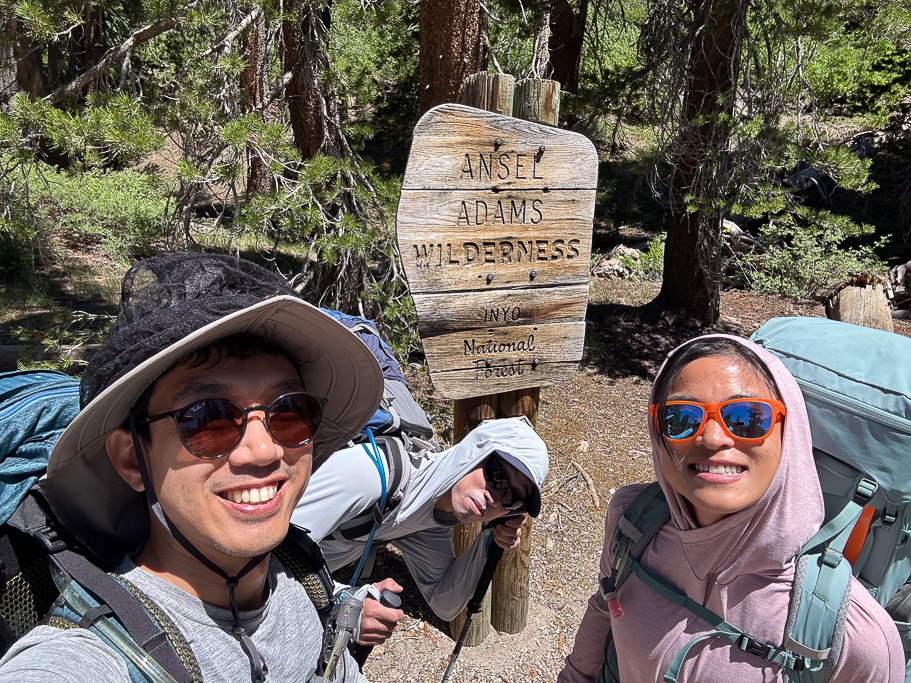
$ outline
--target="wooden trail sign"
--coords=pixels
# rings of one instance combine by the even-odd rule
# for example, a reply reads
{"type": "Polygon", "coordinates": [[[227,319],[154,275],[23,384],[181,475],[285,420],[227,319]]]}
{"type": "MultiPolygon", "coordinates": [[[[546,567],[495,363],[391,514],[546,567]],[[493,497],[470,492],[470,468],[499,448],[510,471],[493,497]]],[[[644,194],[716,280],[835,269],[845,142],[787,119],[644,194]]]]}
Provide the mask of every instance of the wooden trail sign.
{"type": "Polygon", "coordinates": [[[459,399],[551,384],[569,379],[582,357],[593,217],[597,176],[597,154],[590,140],[578,134],[457,104],[445,104],[428,111],[416,126],[397,213],[397,241],[416,310],[424,349],[434,387],[447,397],[459,399]]]}

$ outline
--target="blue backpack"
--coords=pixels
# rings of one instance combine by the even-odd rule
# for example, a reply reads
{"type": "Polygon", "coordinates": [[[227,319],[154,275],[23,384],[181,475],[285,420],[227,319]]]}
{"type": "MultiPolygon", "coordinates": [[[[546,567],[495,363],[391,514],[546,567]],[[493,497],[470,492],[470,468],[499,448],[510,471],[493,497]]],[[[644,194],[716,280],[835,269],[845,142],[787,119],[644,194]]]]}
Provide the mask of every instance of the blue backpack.
{"type": "Polygon", "coordinates": [[[911,373],[903,369],[911,353],[911,339],[900,335],[822,318],[776,318],[763,325],[750,339],[779,357],[797,381],[803,393],[811,427],[815,459],[825,503],[825,525],[818,535],[847,521],[857,546],[852,572],[892,617],[905,644],[906,682],[911,683],[911,543],[911,373]]]}
{"type": "MultiPolygon", "coordinates": [[[[692,640],[675,656],[663,680],[674,683],[690,647],[703,637],[719,637],[756,656],[758,664],[777,663],[791,682],[818,683],[829,679],[840,657],[852,572],[893,617],[905,647],[906,683],[911,683],[911,586],[907,582],[911,573],[911,373],[895,373],[894,364],[911,356],[911,338],[820,318],[779,318],[761,327],[751,339],[779,357],[797,381],[805,397],[813,439],[814,455],[827,511],[823,526],[797,555],[794,587],[782,643],[766,643],[750,636],[651,574],[637,562],[657,532],[670,518],[667,502],[657,483],[643,490],[626,509],[611,538],[612,572],[601,581],[597,600],[605,611],[616,609],[616,594],[630,573],[666,599],[693,612],[713,628],[713,633],[692,640]],[[851,541],[859,547],[852,566],[844,553],[851,541]],[[857,526],[863,512],[866,526],[857,526]]],[[[600,681],[619,682],[616,653],[609,637],[600,681]]]]}

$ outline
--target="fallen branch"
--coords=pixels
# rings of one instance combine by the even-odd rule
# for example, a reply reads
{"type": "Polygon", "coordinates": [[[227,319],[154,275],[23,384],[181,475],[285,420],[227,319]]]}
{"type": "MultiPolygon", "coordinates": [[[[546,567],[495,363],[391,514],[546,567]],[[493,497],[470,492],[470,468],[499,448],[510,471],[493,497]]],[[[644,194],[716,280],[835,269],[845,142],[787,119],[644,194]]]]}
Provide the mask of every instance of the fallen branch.
{"type": "Polygon", "coordinates": [[[589,488],[595,507],[600,509],[601,505],[600,500],[596,488],[591,478],[581,465],[574,461],[571,461],[571,465],[577,469],[585,481],[589,488]]]}

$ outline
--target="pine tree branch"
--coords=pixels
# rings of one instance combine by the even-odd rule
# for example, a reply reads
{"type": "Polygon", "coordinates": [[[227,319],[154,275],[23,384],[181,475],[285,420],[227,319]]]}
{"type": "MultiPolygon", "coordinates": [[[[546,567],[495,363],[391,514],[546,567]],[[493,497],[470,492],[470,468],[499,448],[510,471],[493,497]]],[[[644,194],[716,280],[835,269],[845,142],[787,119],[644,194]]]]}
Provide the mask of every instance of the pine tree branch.
{"type": "Polygon", "coordinates": [[[172,17],[158,21],[141,28],[135,32],[123,43],[116,47],[109,49],[96,65],[69,83],[57,89],[43,99],[53,104],[56,104],[79,93],[86,85],[99,76],[107,72],[111,65],[136,47],[177,26],[187,13],[199,4],[199,0],[195,0],[185,6],[180,13],[172,17]]]}
{"type": "Polygon", "coordinates": [[[257,7],[239,23],[235,29],[229,33],[217,44],[211,47],[193,59],[200,60],[214,53],[225,49],[251,24],[260,16],[262,15],[263,11],[261,7],[257,7]]]}

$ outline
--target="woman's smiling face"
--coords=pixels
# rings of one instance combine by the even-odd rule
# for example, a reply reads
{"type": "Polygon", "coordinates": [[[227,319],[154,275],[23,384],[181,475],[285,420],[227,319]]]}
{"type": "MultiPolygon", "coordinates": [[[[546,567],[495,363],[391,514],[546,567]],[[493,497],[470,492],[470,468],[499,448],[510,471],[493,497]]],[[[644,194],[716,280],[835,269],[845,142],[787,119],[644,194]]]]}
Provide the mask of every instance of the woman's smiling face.
{"type": "MultiPolygon", "coordinates": [[[[776,422],[770,434],[761,442],[744,442],[730,436],[712,415],[696,438],[680,443],[669,443],[673,457],[679,462],[679,468],[663,448],[660,458],[661,469],[671,487],[687,500],[691,513],[700,526],[706,526],[756,503],[763,496],[774,476],[781,458],[781,421],[776,422]]],[[[717,403],[736,398],[775,399],[774,393],[760,373],[746,361],[734,355],[718,354],[696,359],[684,366],[671,385],[668,401],[686,400],[703,403],[717,403]]]]}

